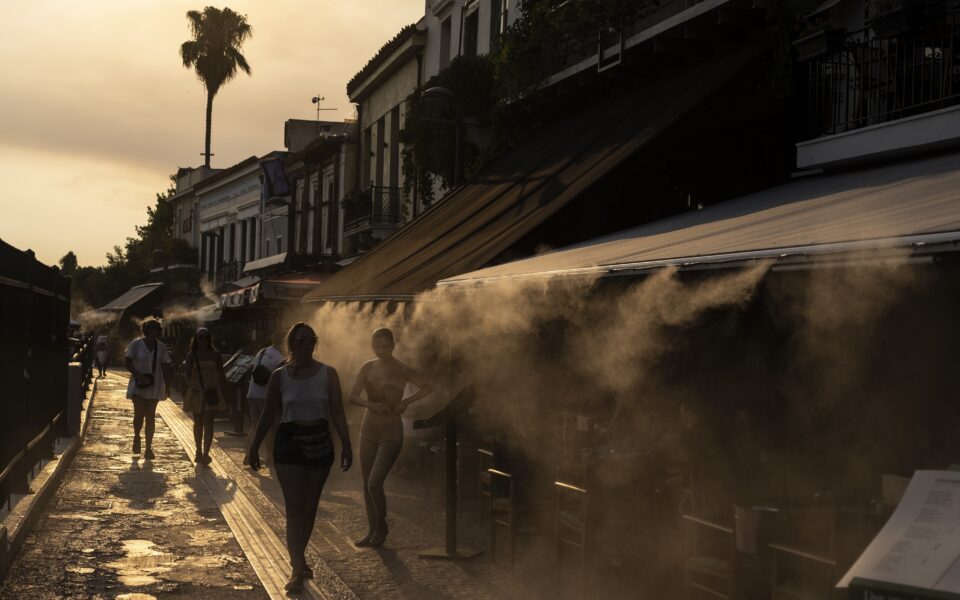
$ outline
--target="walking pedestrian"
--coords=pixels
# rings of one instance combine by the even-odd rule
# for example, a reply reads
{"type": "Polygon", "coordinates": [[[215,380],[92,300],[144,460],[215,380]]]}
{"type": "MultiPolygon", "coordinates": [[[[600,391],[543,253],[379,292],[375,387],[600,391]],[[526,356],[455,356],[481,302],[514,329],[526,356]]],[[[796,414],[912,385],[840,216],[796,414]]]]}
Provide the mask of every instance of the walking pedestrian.
{"type": "Polygon", "coordinates": [[[130,343],[125,352],[125,367],[132,374],[127,389],[127,398],[132,400],[134,405],[134,427],[133,454],[139,454],[141,450],[141,440],[140,433],[145,423],[145,434],[146,448],[143,455],[146,460],[153,460],[152,442],[155,428],[156,408],[158,401],[170,396],[169,383],[171,379],[171,366],[172,360],[166,346],[158,339],[162,330],[159,321],[149,318],[141,324],[141,336],[130,343]]]}
{"type": "Polygon", "coordinates": [[[346,472],[352,464],[352,449],[342,401],[340,382],[336,369],[312,358],[318,337],[310,326],[302,322],[294,325],[286,336],[291,361],[273,372],[267,386],[267,400],[247,455],[247,462],[254,471],[260,467],[258,448],[278,412],[281,416],[274,447],[274,464],[285,502],[287,544],[293,573],[285,588],[293,593],[302,589],[304,579],[313,577],[312,570],[306,565],[305,550],[312,532],[321,493],[334,459],[334,450],[330,434],[330,422],[336,428],[341,444],[341,469],[346,472]]]}
{"type": "Polygon", "coordinates": [[[199,327],[191,340],[188,353],[184,362],[184,368],[187,375],[188,387],[184,402],[184,410],[192,414],[194,424],[193,429],[196,450],[195,463],[207,466],[211,461],[209,454],[214,434],[214,420],[216,413],[227,409],[225,398],[226,381],[220,353],[216,350],[210,331],[204,327],[199,327]]]}
{"type": "MultiPolygon", "coordinates": [[[[273,333],[270,344],[259,351],[255,357],[254,367],[249,384],[247,394],[247,400],[251,421],[251,429],[248,438],[248,446],[252,439],[266,402],[267,394],[267,386],[272,372],[286,362],[286,357],[281,349],[283,342],[283,332],[278,330],[273,333]]],[[[270,460],[270,455],[276,432],[276,424],[268,430],[262,463],[270,460]]]]}
{"type": "Polygon", "coordinates": [[[101,334],[96,339],[94,347],[99,377],[104,377],[106,372],[108,357],[108,339],[106,335],[101,334]]]}
{"type": "Polygon", "coordinates": [[[434,390],[430,381],[408,365],[394,357],[395,342],[392,330],[381,327],[373,332],[371,343],[376,358],[363,364],[359,372],[349,398],[350,402],[365,409],[361,425],[360,440],[360,458],[363,480],[363,492],[369,528],[367,535],[356,542],[356,546],[379,546],[383,544],[388,532],[386,517],[386,499],[383,487],[386,478],[401,451],[403,440],[403,425],[401,417],[409,405],[430,394],[434,390]],[[408,382],[419,388],[415,393],[405,398],[403,394],[408,382]],[[360,397],[361,391],[365,392],[366,400],[360,397]]]}

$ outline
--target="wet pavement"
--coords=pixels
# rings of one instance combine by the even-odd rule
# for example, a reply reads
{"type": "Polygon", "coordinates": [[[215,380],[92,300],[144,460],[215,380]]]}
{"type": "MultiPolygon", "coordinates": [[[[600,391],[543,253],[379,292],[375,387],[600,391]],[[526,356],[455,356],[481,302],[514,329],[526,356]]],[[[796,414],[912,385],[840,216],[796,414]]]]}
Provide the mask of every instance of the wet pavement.
{"type": "Polygon", "coordinates": [[[25,542],[0,589],[0,598],[44,599],[49,598],[116,598],[130,600],[157,598],[268,598],[265,591],[224,519],[214,498],[198,477],[195,466],[162,419],[158,419],[154,443],[155,459],[149,462],[131,454],[132,432],[132,404],[124,397],[127,379],[112,373],[98,382],[86,438],[58,489],[47,506],[43,516],[25,542]]]}
{"type": "MultiPolygon", "coordinates": [[[[113,371],[98,383],[86,439],[35,530],[30,534],[0,589],[0,598],[119,598],[130,600],[157,598],[276,598],[286,572],[282,494],[270,468],[255,473],[242,466],[244,437],[227,434],[233,424],[219,419],[211,468],[195,467],[190,460],[193,451],[188,418],[173,401],[160,403],[154,447],[157,459],[147,462],[132,454],[132,405],[125,398],[126,375],[113,371]]],[[[442,561],[420,558],[419,551],[443,544],[444,511],[433,490],[423,484],[424,477],[398,466],[387,482],[390,534],[383,548],[358,548],[351,542],[366,533],[359,463],[348,474],[333,470],[319,507],[317,522],[307,555],[316,577],[302,597],[331,598],[474,599],[555,597],[556,587],[550,588],[551,557],[531,547],[522,551],[514,568],[492,564],[487,554],[468,561],[442,561]]],[[[461,525],[461,547],[484,549],[489,532],[479,529],[475,503],[465,502],[461,525]]]]}

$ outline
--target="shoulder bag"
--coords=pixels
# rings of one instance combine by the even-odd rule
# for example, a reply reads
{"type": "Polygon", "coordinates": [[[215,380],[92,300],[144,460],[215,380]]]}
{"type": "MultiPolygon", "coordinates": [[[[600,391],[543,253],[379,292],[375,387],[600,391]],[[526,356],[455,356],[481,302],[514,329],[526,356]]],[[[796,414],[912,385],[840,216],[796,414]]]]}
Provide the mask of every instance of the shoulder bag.
{"type": "MultiPolygon", "coordinates": [[[[159,345],[154,348],[151,369],[151,373],[141,373],[136,376],[134,380],[135,384],[138,388],[148,388],[153,386],[155,381],[155,375],[157,356],[159,348],[159,345]]],[[[144,347],[146,348],[145,342],[143,342],[144,347]]],[[[160,344],[158,340],[156,344],[160,344]]]]}

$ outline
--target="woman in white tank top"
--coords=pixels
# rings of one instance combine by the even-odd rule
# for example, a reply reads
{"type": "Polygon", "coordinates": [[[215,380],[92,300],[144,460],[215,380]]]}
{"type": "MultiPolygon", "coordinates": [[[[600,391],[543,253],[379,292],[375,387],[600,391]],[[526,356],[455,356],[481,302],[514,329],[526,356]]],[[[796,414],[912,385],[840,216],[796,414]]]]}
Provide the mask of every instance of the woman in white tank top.
{"type": "Polygon", "coordinates": [[[286,511],[287,545],[291,561],[292,575],[286,587],[287,591],[296,592],[303,588],[303,578],[313,578],[313,572],[306,564],[305,552],[314,524],[320,496],[334,459],[334,452],[329,429],[331,421],[341,441],[341,467],[345,472],[352,465],[352,449],[342,401],[340,382],[336,369],[312,359],[318,337],[310,326],[301,322],[293,326],[287,336],[287,343],[292,357],[291,361],[273,372],[268,383],[266,404],[247,455],[246,461],[253,470],[260,469],[259,448],[277,413],[281,414],[281,422],[276,435],[273,453],[277,477],[282,489],[286,511]]]}

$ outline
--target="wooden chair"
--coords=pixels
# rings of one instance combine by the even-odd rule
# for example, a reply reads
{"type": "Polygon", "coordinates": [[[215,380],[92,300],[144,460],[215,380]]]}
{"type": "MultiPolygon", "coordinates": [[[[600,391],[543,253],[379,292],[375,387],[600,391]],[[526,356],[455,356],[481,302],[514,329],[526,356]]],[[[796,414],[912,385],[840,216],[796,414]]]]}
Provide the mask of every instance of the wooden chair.
{"type": "Polygon", "coordinates": [[[487,524],[490,515],[489,510],[491,499],[491,480],[492,476],[489,470],[495,466],[493,450],[485,448],[478,448],[478,463],[479,467],[478,471],[478,496],[480,520],[480,527],[484,528],[487,524]]]}
{"type": "Polygon", "coordinates": [[[704,594],[709,596],[728,600],[733,598],[735,546],[734,531],[732,527],[690,515],[682,514],[681,518],[684,526],[686,551],[685,564],[685,586],[687,590],[704,594]]]}
{"type": "MultiPolygon", "coordinates": [[[[563,551],[568,547],[573,549],[579,554],[578,575],[578,597],[584,597],[587,584],[588,568],[590,557],[589,500],[587,489],[571,484],[559,481],[554,483],[556,494],[555,536],[557,565],[562,568],[563,551]]],[[[564,571],[560,568],[559,573],[564,571]]]]}
{"type": "Polygon", "coordinates": [[[489,521],[490,525],[490,541],[489,550],[492,562],[496,562],[497,550],[497,537],[500,529],[506,529],[509,552],[509,565],[513,568],[516,555],[516,542],[519,535],[540,533],[544,529],[543,518],[544,503],[536,501],[536,490],[532,489],[535,485],[532,481],[523,481],[527,498],[521,498],[518,494],[520,483],[514,475],[498,469],[490,468],[488,470],[491,476],[489,521]]]}
{"type": "Polygon", "coordinates": [[[769,544],[772,562],[771,581],[771,600],[829,600],[833,597],[835,584],[838,576],[838,563],[834,555],[834,541],[836,525],[836,508],[830,504],[791,511],[788,515],[790,523],[786,533],[782,536],[785,540],[769,544]]]}

